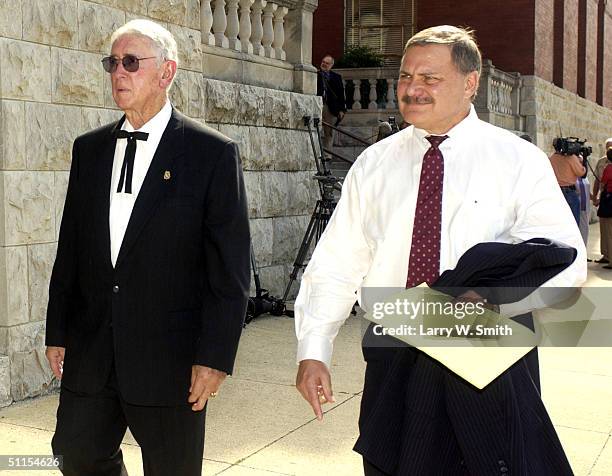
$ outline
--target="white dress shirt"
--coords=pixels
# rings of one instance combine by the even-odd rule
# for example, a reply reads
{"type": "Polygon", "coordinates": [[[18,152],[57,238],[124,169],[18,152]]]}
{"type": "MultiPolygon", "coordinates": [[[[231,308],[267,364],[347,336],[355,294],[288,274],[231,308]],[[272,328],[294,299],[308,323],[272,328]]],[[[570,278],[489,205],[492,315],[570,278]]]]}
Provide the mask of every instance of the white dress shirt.
{"type": "MultiPolygon", "coordinates": [[[[111,259],[113,266],[115,266],[121,245],[138,195],[163,133],[166,128],[171,116],[172,108],[168,100],[161,110],[138,130],[150,134],[145,142],[138,139],[135,157],[132,180],[132,193],[117,192],[118,185],[128,139],[117,139],[115,150],[112,174],[110,194],[109,224],[110,228],[111,259]]],[[[126,118],[121,128],[131,133],[135,130],[126,118]]]]}
{"type": "MultiPolygon", "coordinates": [[[[406,287],[413,224],[423,156],[430,146],[426,131],[411,126],[367,148],[351,168],[343,184],[342,195],[304,273],[295,306],[295,323],[298,342],[297,360],[314,359],[330,364],[334,339],[349,313],[357,292],[361,307],[368,311],[369,305],[361,299],[361,287],[406,287]]],[[[557,183],[548,157],[535,146],[509,132],[479,120],[473,107],[468,116],[447,133],[449,137],[439,147],[444,157],[440,266],[440,273],[453,268],[466,250],[481,242],[515,243],[537,237],[548,238],[578,249],[578,256],[572,265],[549,281],[544,286],[566,287],[579,286],[586,279],[586,252],[578,227],[557,183]]],[[[502,314],[515,315],[526,310],[507,307],[502,314]]]]}

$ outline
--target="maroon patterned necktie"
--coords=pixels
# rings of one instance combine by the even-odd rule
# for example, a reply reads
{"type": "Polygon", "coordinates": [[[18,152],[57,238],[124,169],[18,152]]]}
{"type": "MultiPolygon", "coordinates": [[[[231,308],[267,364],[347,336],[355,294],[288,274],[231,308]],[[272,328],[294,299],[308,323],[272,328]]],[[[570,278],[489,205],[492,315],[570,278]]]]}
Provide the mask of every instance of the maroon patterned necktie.
{"type": "Polygon", "coordinates": [[[440,257],[441,221],[444,163],[442,154],[438,147],[449,136],[427,136],[427,140],[432,144],[424,156],[422,166],[414,222],[406,287],[410,288],[426,282],[430,285],[439,277],[440,257]]]}

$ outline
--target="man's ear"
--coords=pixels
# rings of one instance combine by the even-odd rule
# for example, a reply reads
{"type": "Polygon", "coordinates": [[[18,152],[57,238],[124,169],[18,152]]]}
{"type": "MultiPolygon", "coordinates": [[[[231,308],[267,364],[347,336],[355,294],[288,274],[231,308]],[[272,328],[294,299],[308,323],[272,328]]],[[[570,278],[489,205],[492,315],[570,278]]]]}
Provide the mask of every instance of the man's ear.
{"type": "Polygon", "coordinates": [[[473,98],[476,94],[478,90],[479,82],[480,77],[477,71],[474,71],[466,75],[465,84],[465,94],[466,98],[473,98]]]}
{"type": "Polygon", "coordinates": [[[176,62],[171,60],[166,60],[163,65],[162,75],[160,83],[163,87],[167,87],[172,81],[176,74],[177,66],[176,62]]]}

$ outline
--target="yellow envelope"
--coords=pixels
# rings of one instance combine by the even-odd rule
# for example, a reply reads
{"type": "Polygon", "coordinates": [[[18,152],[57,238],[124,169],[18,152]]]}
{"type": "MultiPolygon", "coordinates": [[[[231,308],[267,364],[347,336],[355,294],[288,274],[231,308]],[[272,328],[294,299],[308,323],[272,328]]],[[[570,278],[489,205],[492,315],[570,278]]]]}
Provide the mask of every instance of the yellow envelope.
{"type": "Polygon", "coordinates": [[[479,389],[486,386],[536,346],[539,336],[524,326],[484,307],[483,303],[473,303],[468,311],[465,303],[453,303],[454,298],[432,289],[425,285],[404,290],[370,305],[370,310],[364,317],[377,325],[374,330],[375,334],[383,334],[390,335],[424,352],[479,389]]]}

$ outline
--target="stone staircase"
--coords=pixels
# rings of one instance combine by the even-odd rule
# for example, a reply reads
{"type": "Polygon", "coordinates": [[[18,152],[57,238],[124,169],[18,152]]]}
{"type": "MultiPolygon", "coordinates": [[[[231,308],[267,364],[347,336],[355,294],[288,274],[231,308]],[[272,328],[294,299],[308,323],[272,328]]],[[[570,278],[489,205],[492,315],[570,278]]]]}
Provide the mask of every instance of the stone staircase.
{"type": "MultiPolygon", "coordinates": [[[[336,131],[334,139],[334,147],[333,151],[337,154],[353,162],[365,150],[367,146],[349,136],[336,131]]],[[[350,126],[346,127],[340,126],[340,129],[353,135],[364,139],[372,144],[376,137],[369,139],[373,134],[371,126],[350,126]]],[[[332,157],[329,167],[333,175],[340,178],[344,178],[349,169],[351,164],[336,157],[332,157]]]]}

